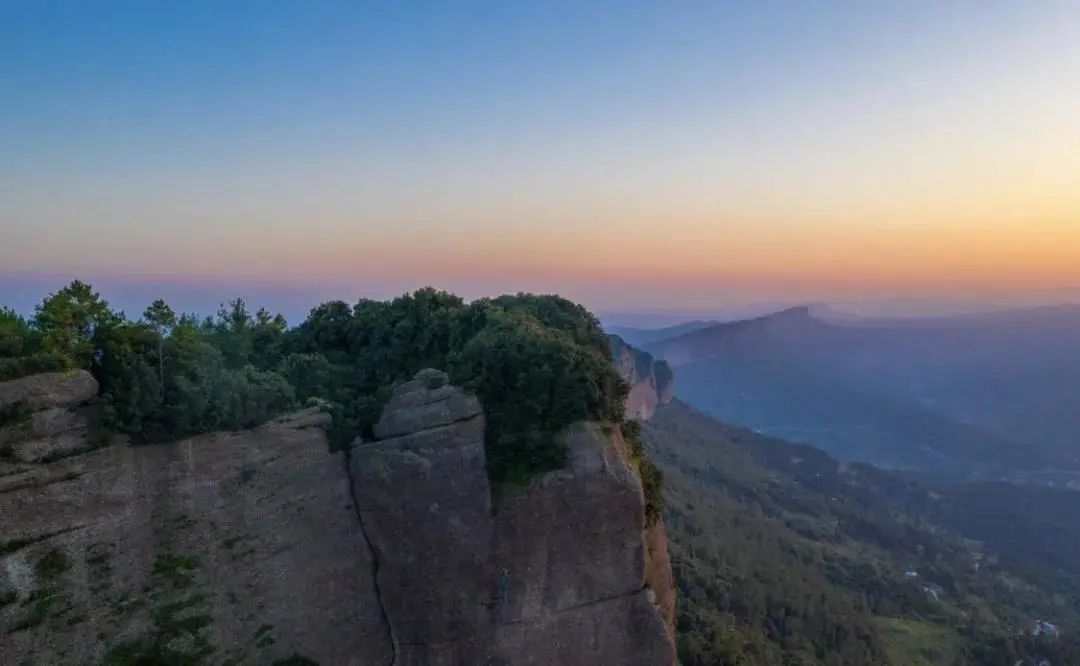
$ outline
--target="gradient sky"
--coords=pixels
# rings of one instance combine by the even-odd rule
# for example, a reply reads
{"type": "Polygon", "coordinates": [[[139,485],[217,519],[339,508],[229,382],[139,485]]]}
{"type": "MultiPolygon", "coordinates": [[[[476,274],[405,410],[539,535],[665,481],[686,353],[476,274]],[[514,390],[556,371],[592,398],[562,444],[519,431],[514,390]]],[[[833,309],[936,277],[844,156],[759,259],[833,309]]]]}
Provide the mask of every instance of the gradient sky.
{"type": "Polygon", "coordinates": [[[0,13],[0,291],[73,277],[217,295],[224,288],[338,297],[387,296],[430,283],[473,296],[519,290],[559,291],[596,309],[709,308],[757,301],[939,299],[955,302],[1048,302],[1080,300],[1080,3],[1073,2],[329,2],[52,2],[4,0],[0,13]]]}

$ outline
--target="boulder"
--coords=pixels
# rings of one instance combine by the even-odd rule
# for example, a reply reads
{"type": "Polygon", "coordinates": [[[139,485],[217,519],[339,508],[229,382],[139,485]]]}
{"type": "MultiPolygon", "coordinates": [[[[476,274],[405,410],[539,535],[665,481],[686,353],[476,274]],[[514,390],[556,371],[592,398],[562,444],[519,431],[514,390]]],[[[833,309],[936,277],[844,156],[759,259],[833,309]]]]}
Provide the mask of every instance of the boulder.
{"type": "Polygon", "coordinates": [[[90,434],[92,408],[87,405],[96,398],[98,387],[96,380],[85,370],[68,372],[45,373],[0,383],[0,449],[7,458],[22,462],[38,463],[90,450],[93,446],[90,434]]]}
{"type": "Polygon", "coordinates": [[[374,433],[377,438],[384,439],[405,435],[474,418],[482,413],[482,409],[478,399],[454,387],[445,385],[445,374],[433,375],[428,373],[398,387],[386,405],[380,418],[374,427],[374,433]]]}
{"type": "Polygon", "coordinates": [[[37,374],[14,380],[0,382],[0,415],[16,410],[35,411],[51,408],[70,408],[89,402],[97,395],[99,387],[97,382],[90,373],[84,370],[75,370],[68,372],[54,372],[37,374]]]}

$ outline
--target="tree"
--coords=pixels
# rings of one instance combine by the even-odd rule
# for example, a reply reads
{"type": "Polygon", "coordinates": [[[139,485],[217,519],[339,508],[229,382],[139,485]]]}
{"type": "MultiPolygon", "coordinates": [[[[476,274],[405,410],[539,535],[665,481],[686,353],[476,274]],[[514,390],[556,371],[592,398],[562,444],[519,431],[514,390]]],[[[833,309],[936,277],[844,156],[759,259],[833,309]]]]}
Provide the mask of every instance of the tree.
{"type": "Polygon", "coordinates": [[[164,402],[165,390],[165,354],[164,349],[165,339],[175,325],[177,320],[174,312],[162,299],[157,299],[143,312],[143,319],[156,333],[158,337],[158,350],[157,354],[160,397],[164,402]]]}
{"type": "Polygon", "coordinates": [[[88,284],[75,280],[68,286],[49,296],[36,307],[33,323],[42,336],[43,351],[60,353],[69,357],[77,367],[90,368],[94,360],[94,338],[101,332],[118,324],[122,318],[111,310],[107,302],[88,284]]]}
{"type": "Polygon", "coordinates": [[[0,358],[8,358],[20,356],[27,353],[31,334],[31,328],[24,318],[8,307],[0,307],[0,358]]]}

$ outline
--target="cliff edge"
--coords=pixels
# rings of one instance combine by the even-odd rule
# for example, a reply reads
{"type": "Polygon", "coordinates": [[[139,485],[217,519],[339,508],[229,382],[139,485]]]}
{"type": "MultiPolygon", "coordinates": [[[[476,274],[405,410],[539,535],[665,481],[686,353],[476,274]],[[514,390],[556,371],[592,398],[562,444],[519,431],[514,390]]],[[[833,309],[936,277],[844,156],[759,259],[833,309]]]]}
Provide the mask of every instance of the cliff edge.
{"type": "Polygon", "coordinates": [[[670,403],[674,396],[674,375],[665,361],[655,359],[651,354],[628,344],[617,335],[608,335],[614,364],[619,374],[629,385],[630,389],[625,402],[627,416],[642,421],[647,421],[652,418],[658,405],[670,403]]]}
{"type": "Polygon", "coordinates": [[[578,423],[561,436],[570,454],[567,468],[537,476],[527,487],[501,489],[494,508],[484,460],[484,418],[478,402],[446,383],[445,374],[425,371],[396,390],[375,430],[377,441],[356,443],[351,453],[353,487],[361,519],[379,564],[378,579],[401,664],[672,664],[676,660],[672,640],[646,586],[645,514],[641,483],[628,464],[625,446],[618,432],[593,423],[578,423]]]}

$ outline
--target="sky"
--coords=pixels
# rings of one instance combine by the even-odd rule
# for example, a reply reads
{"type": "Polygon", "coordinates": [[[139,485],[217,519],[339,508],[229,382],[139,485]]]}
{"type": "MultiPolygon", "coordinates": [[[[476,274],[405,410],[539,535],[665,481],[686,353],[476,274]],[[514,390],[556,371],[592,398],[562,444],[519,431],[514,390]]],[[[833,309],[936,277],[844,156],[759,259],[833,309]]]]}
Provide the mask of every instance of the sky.
{"type": "Polygon", "coordinates": [[[78,276],[124,302],[160,293],[198,306],[239,292],[290,310],[314,299],[392,296],[428,284],[472,297],[517,291],[558,292],[600,311],[704,311],[762,303],[814,302],[979,305],[1080,301],[1080,3],[1074,2],[320,2],[51,2],[5,0],[0,6],[0,300],[22,304],[78,276]]]}

